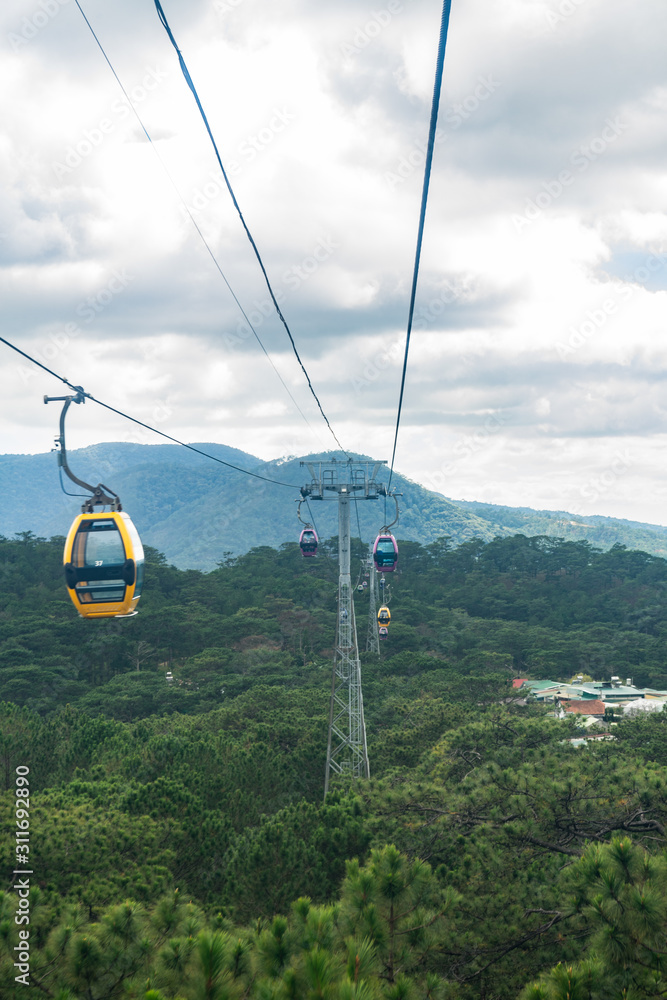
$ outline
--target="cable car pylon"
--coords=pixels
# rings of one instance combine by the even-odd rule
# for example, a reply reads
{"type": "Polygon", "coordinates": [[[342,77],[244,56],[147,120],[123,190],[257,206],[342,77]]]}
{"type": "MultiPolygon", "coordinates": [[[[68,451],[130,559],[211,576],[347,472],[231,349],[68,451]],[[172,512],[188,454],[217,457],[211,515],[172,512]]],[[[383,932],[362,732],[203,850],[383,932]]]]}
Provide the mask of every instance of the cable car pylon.
{"type": "Polygon", "coordinates": [[[338,505],[339,579],[335,653],[333,664],[324,795],[326,799],[332,774],[351,780],[370,777],[358,646],[351,574],[350,502],[354,499],[374,500],[386,493],[384,485],[375,481],[380,470],[387,462],[341,461],[335,460],[324,462],[301,462],[310,472],[311,482],[300,489],[304,499],[336,501],[338,505]]]}

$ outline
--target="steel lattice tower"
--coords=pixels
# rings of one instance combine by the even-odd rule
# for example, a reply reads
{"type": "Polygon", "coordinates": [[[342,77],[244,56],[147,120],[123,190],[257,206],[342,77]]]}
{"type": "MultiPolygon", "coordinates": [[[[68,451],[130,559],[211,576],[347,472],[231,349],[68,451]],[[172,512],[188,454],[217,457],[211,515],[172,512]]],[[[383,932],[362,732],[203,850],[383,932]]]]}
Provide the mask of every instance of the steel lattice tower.
{"type": "Polygon", "coordinates": [[[353,498],[364,499],[377,499],[378,495],[384,495],[384,487],[375,481],[383,462],[341,462],[334,460],[327,462],[301,462],[311,471],[311,483],[301,489],[302,498],[317,500],[334,500],[338,502],[339,577],[336,640],[332,679],[324,795],[326,799],[331,774],[351,779],[366,778],[370,776],[364,715],[360,665],[350,567],[350,502],[353,498]]]}
{"type": "Polygon", "coordinates": [[[331,772],[354,778],[370,777],[362,694],[361,673],[357,640],[355,615],[350,572],[350,545],[349,512],[350,498],[344,486],[339,493],[339,575],[337,636],[332,679],[325,791],[326,796],[331,772]]]}

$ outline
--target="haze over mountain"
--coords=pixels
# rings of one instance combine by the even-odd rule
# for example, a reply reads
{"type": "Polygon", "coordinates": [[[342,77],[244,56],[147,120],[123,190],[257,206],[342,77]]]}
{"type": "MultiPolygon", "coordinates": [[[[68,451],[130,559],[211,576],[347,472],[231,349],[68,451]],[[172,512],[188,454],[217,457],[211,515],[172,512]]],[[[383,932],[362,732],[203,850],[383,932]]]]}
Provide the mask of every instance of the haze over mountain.
{"type": "MultiPolygon", "coordinates": [[[[297,457],[266,462],[237,449],[213,443],[196,445],[216,458],[295,488],[255,479],[178,446],[113,443],[92,446],[68,453],[73,472],[94,485],[101,481],[118,493],[146,543],[159,549],[178,568],[212,569],[230,553],[236,555],[260,545],[276,546],[297,539],[299,527],[296,515],[297,489],[311,478],[297,457]]],[[[562,511],[540,511],[449,499],[395,473],[391,484],[400,494],[400,521],[395,529],[396,537],[426,543],[448,534],[456,544],[474,537],[488,540],[497,535],[540,534],[586,540],[605,549],[617,543],[667,557],[667,527],[597,516],[585,517],[562,511]]],[[[0,455],[0,533],[6,537],[28,530],[46,538],[66,533],[82,502],[62,492],[54,453],[33,455],[0,455]]],[[[358,502],[352,514],[352,532],[370,542],[386,519],[383,500],[358,502]]],[[[310,501],[310,512],[322,538],[337,534],[337,510],[334,503],[310,501]]],[[[310,460],[344,458],[341,453],[305,456],[310,460]]],[[[73,494],[77,487],[63,476],[64,489],[73,494]]],[[[393,503],[387,507],[387,520],[394,518],[393,503]]],[[[379,479],[387,482],[386,471],[379,479]]],[[[304,505],[303,517],[310,516],[304,505]]]]}

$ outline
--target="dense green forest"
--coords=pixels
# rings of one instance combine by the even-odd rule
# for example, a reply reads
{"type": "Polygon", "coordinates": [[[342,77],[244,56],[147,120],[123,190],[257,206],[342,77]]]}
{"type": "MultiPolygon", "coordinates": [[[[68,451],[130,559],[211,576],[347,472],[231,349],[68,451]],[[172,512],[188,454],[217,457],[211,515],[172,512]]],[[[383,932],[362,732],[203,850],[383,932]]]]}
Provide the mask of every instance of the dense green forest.
{"type": "MultiPolygon", "coordinates": [[[[619,723],[614,740],[573,748],[576,720],[558,721],[511,690],[511,677],[628,676],[636,683],[667,689],[667,561],[619,546],[603,553],[584,541],[518,536],[490,541],[401,543],[400,571],[391,578],[392,626],[379,656],[361,653],[371,781],[338,784],[322,802],[336,604],[336,538],[322,545],[318,560],[302,560],[296,544],[253,549],[207,573],[177,570],[150,548],[139,616],[126,620],[86,621],[78,617],[62,584],[62,538],[45,541],[28,533],[0,542],[0,731],[5,889],[0,895],[0,997],[24,997],[15,964],[29,945],[31,990],[53,1000],[287,998],[504,1000],[508,998],[626,998],[667,996],[667,867],[664,830],[667,822],[667,718],[662,713],[619,723]],[[30,924],[21,926],[15,836],[17,802],[30,812],[30,924]]],[[[364,638],[369,598],[355,594],[359,637],[364,638]]],[[[365,549],[358,540],[353,553],[359,573],[365,549]]]]}

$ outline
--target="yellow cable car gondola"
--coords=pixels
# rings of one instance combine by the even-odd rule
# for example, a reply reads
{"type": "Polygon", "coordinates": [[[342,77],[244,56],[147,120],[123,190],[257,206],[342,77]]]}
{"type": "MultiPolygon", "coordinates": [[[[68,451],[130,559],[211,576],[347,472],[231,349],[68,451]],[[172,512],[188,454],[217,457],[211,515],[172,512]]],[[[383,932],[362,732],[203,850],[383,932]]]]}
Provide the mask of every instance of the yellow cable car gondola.
{"type": "Polygon", "coordinates": [[[84,617],[128,616],[134,614],[141,592],[144,564],[143,548],[136,528],[127,513],[118,510],[106,513],[82,513],[75,520],[66,539],[64,558],[65,576],[69,594],[78,612],[84,617]]]}
{"type": "Polygon", "coordinates": [[[377,618],[379,626],[386,627],[390,626],[391,618],[391,614],[388,607],[384,605],[379,608],[377,618]]]}
{"type": "Polygon", "coordinates": [[[75,476],[68,467],[64,425],[66,413],[71,402],[85,403],[85,394],[81,389],[75,396],[59,397],[44,397],[44,402],[59,400],[65,402],[60,419],[60,436],[56,439],[58,463],[71,480],[92,493],[85,501],[67,536],[63,558],[66,582],[70,597],[79,614],[84,618],[125,617],[134,615],[140,597],[144,572],[144,551],[138,532],[130,518],[122,509],[119,496],[102,484],[94,487],[75,476]],[[111,507],[110,511],[95,512],[95,507],[111,507]]]}

